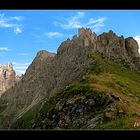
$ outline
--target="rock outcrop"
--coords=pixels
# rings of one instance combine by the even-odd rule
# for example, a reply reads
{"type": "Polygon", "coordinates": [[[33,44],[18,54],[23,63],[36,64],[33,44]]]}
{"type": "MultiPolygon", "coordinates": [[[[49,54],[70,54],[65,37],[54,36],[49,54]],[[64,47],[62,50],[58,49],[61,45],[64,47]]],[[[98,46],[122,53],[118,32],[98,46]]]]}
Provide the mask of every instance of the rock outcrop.
{"type": "Polygon", "coordinates": [[[12,63],[10,62],[5,66],[0,66],[0,96],[7,90],[13,86],[14,86],[14,85],[18,80],[19,82],[19,79],[16,75],[15,71],[13,69],[12,63]]]}
{"type": "Polygon", "coordinates": [[[89,57],[89,53],[94,52],[99,52],[103,57],[109,61],[114,61],[119,62],[130,67],[135,70],[140,71],[140,58],[138,52],[138,45],[136,41],[132,38],[124,39],[124,36],[119,37],[112,31],[107,32],[109,33],[104,33],[98,36],[89,29],[82,28],[78,30],[78,35],[73,36],[72,40],[68,39],[66,41],[62,42],[60,46],[57,51],[57,54],[50,53],[46,51],[42,51],[38,52],[36,57],[31,64],[22,78],[20,82],[19,82],[13,87],[4,94],[0,100],[0,103],[8,104],[6,111],[2,115],[0,122],[0,127],[5,128],[9,127],[9,122],[16,116],[20,116],[34,105],[45,98],[49,98],[65,88],[70,84],[77,81],[81,80],[84,74],[88,73],[90,66],[90,64],[97,60],[93,57],[89,57]],[[4,118],[10,118],[8,121],[4,118]],[[136,58],[136,62],[135,63],[134,58],[136,58]]]}
{"type": "MultiPolygon", "coordinates": [[[[113,108],[115,111],[112,112],[115,113],[119,115],[117,111],[117,109],[112,107],[114,103],[117,99],[114,98],[111,94],[112,93],[97,93],[99,94],[94,93],[93,96],[84,96],[85,94],[85,92],[81,93],[84,95],[80,96],[76,95],[72,98],[73,97],[68,97],[68,99],[65,99],[65,98],[58,101],[54,107],[48,110],[46,114],[43,113],[44,109],[47,105],[43,108],[40,111],[40,116],[43,118],[43,115],[44,117],[42,120],[40,124],[39,120],[36,120],[36,124],[34,124],[32,125],[32,129],[36,128],[37,129],[87,129],[94,129],[98,124],[102,124],[102,122],[109,118],[112,119],[113,115],[108,115],[110,112],[108,110],[113,108]],[[96,116],[96,115],[97,110],[101,112],[96,116]],[[94,114],[94,118],[92,115],[92,117],[88,114],[94,114]]],[[[19,126],[19,128],[23,128],[23,126],[19,126]]]]}
{"type": "Polygon", "coordinates": [[[97,51],[101,53],[106,59],[115,61],[121,63],[130,67],[136,70],[140,71],[139,67],[140,65],[140,60],[139,62],[140,55],[138,51],[138,44],[134,38],[130,37],[125,39],[123,36],[119,37],[114,33],[110,30],[108,33],[104,33],[98,36],[97,46],[97,51]],[[136,62],[133,61],[137,59],[137,65],[136,62]]]}
{"type": "MultiPolygon", "coordinates": [[[[91,29],[80,28],[78,31],[78,36],[74,35],[72,40],[68,39],[62,43],[58,49],[57,54],[60,55],[67,52],[67,54],[69,53],[70,49],[76,50],[76,48],[79,52],[85,51],[84,52],[90,51],[99,52],[104,58],[108,60],[112,60],[123,64],[128,66],[135,70],[140,71],[140,55],[138,51],[138,44],[136,40],[134,38],[130,37],[126,38],[126,39],[122,36],[117,36],[111,29],[110,31],[106,33],[102,33],[102,34],[98,36],[93,32],[92,33],[91,29]],[[82,50],[78,50],[79,48],[82,50]],[[75,47],[72,47],[73,46],[75,47]]],[[[73,54],[73,56],[75,52],[74,50],[73,54]]]]}

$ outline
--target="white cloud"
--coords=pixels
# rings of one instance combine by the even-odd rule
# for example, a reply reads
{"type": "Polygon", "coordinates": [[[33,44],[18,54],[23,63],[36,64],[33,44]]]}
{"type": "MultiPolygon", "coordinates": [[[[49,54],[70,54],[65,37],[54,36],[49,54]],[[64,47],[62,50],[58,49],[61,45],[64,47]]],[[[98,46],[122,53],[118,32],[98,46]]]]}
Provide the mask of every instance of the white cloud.
{"type": "Polygon", "coordinates": [[[20,69],[24,70],[28,68],[28,66],[15,66],[14,68],[17,70],[22,70],[20,69]]]}
{"type": "Polygon", "coordinates": [[[40,43],[47,43],[47,39],[50,38],[48,39],[60,38],[64,36],[65,35],[61,33],[56,31],[54,32],[50,31],[49,33],[49,31],[45,31],[40,29],[37,29],[39,30],[31,33],[29,34],[34,38],[33,42],[40,43]]]}
{"type": "Polygon", "coordinates": [[[57,32],[49,32],[44,34],[46,35],[46,36],[50,38],[54,38],[52,37],[58,38],[63,36],[61,33],[57,32]]]}
{"type": "Polygon", "coordinates": [[[16,70],[16,74],[20,76],[23,74],[25,74],[25,70],[16,70]]]}
{"type": "Polygon", "coordinates": [[[23,69],[27,69],[28,66],[16,66],[14,67],[17,71],[17,69],[21,70],[21,69],[25,70],[23,69]]]}
{"type": "Polygon", "coordinates": [[[79,20],[84,17],[85,13],[83,12],[77,12],[76,15],[68,19],[67,18],[67,22],[68,23],[64,24],[64,28],[66,29],[77,28],[83,27],[82,26],[79,20]]]}
{"type": "Polygon", "coordinates": [[[139,48],[139,55],[140,53],[140,36],[135,36],[134,39],[138,42],[139,48]]]}
{"type": "Polygon", "coordinates": [[[8,47],[0,47],[0,50],[3,51],[8,51],[9,50],[8,47]]]}
{"type": "Polygon", "coordinates": [[[11,20],[15,20],[20,21],[24,19],[23,17],[19,16],[13,16],[15,17],[10,17],[11,20]]]}
{"type": "Polygon", "coordinates": [[[22,63],[14,62],[13,61],[13,65],[14,69],[18,75],[24,74],[26,70],[31,63],[31,62],[22,63]]]}
{"type": "Polygon", "coordinates": [[[103,23],[106,18],[100,18],[96,19],[90,18],[87,24],[88,25],[92,25],[96,23],[103,23]]]}
{"type": "Polygon", "coordinates": [[[18,16],[12,17],[7,17],[3,14],[0,14],[0,28],[9,28],[13,29],[13,31],[17,34],[22,33],[21,25],[22,27],[22,25],[9,22],[10,21],[19,21],[24,19],[24,18],[19,16],[18,18],[18,16]]]}
{"type": "Polygon", "coordinates": [[[23,63],[13,62],[13,65],[18,65],[23,66],[30,65],[32,63],[30,62],[23,63]]]}
{"type": "Polygon", "coordinates": [[[95,32],[95,30],[99,30],[99,28],[104,26],[104,21],[107,19],[104,17],[102,18],[95,19],[91,18],[90,18],[87,24],[85,25],[90,28],[92,28],[95,32]]]}
{"type": "Polygon", "coordinates": [[[87,15],[83,12],[77,12],[74,16],[70,17],[67,18],[62,20],[64,22],[62,22],[58,20],[59,21],[54,21],[54,23],[52,23],[56,26],[59,26],[63,28],[64,29],[76,29],[74,28],[78,29],[76,28],[87,27],[93,29],[94,31],[96,31],[94,30],[99,31],[100,27],[103,27],[104,25],[104,23],[106,19],[105,17],[98,18],[96,19],[90,18],[86,20],[88,22],[84,22],[81,20],[84,20],[86,16],[87,15]]]}
{"type": "Polygon", "coordinates": [[[16,27],[14,30],[14,31],[16,34],[16,35],[23,32],[22,31],[19,27],[16,27]]]}
{"type": "Polygon", "coordinates": [[[54,21],[54,25],[56,26],[60,26],[65,29],[69,29],[78,28],[82,27],[82,26],[79,20],[84,17],[85,13],[83,12],[78,12],[72,17],[68,17],[70,18],[65,19],[64,23],[62,23],[58,21],[54,21]]]}

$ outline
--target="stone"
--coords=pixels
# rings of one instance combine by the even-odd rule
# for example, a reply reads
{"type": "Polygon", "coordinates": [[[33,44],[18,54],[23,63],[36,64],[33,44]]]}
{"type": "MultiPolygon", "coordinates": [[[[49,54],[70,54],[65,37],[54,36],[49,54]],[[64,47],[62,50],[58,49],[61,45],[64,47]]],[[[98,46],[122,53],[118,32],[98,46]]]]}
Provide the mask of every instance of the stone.
{"type": "Polygon", "coordinates": [[[124,114],[126,113],[122,110],[119,110],[118,113],[120,114],[124,114]]]}
{"type": "Polygon", "coordinates": [[[110,93],[106,93],[103,97],[102,95],[101,102],[101,104],[106,106],[109,105],[114,102],[114,100],[111,95],[110,93]]]}
{"type": "Polygon", "coordinates": [[[16,82],[20,81],[21,77],[20,77],[17,75],[16,74],[14,70],[13,71],[13,67],[12,62],[7,62],[9,63],[5,66],[0,66],[0,96],[7,90],[13,86],[14,86],[16,82]]]}
{"type": "Polygon", "coordinates": [[[106,112],[105,114],[106,120],[112,120],[114,114],[111,112],[106,112]]]}
{"type": "Polygon", "coordinates": [[[119,96],[112,93],[110,93],[111,96],[116,100],[122,101],[121,100],[121,98],[119,96]]]}
{"type": "Polygon", "coordinates": [[[94,106],[95,104],[95,103],[94,99],[89,99],[88,102],[89,107],[90,106],[94,106]]]}
{"type": "Polygon", "coordinates": [[[93,118],[87,122],[88,128],[89,129],[94,129],[97,125],[102,123],[103,121],[103,115],[99,115],[97,116],[94,118],[93,118]]]}
{"type": "Polygon", "coordinates": [[[129,37],[125,39],[125,41],[126,47],[125,45],[128,55],[132,57],[139,57],[139,52],[138,51],[139,47],[137,42],[134,38],[130,37],[129,37]]]}

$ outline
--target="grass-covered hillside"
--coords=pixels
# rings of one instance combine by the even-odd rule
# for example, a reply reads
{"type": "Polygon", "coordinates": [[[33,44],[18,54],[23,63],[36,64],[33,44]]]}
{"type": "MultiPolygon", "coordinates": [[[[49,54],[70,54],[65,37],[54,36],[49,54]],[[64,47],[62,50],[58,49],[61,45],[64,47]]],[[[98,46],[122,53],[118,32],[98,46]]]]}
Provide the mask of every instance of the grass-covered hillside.
{"type": "Polygon", "coordinates": [[[95,53],[88,54],[89,57],[93,57],[97,60],[91,64],[90,72],[82,77],[80,82],[75,82],[67,86],[62,92],[58,93],[49,99],[47,99],[38,104],[34,106],[20,117],[13,122],[10,128],[23,129],[140,129],[140,75],[138,72],[111,61],[109,62],[102,58],[99,54],[95,53]]]}

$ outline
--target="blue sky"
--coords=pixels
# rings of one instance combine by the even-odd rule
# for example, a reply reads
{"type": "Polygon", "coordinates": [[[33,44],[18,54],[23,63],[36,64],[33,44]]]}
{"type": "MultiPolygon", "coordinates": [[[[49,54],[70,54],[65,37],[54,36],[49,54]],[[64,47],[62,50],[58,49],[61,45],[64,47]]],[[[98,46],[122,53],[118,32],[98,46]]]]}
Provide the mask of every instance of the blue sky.
{"type": "Polygon", "coordinates": [[[12,61],[15,69],[18,74],[23,73],[23,75],[28,66],[32,61],[36,55],[39,50],[47,50],[51,52],[56,52],[58,48],[62,41],[66,40],[68,38],[72,38],[73,35],[77,34],[77,28],[84,27],[88,27],[92,29],[97,35],[101,34],[103,32],[107,32],[111,29],[118,35],[124,35],[125,38],[131,36],[135,38],[140,45],[140,10],[0,10],[0,64],[5,65],[8,61],[12,61]]]}

